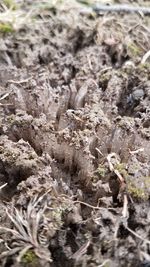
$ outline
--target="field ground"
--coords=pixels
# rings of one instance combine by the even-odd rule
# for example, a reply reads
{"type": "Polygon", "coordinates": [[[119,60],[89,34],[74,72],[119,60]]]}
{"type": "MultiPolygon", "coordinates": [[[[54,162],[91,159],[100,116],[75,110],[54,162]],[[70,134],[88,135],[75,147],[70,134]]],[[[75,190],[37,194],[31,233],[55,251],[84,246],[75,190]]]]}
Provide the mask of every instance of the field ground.
{"type": "MultiPolygon", "coordinates": [[[[146,267],[150,266],[150,211],[149,207],[150,185],[150,16],[144,16],[141,12],[133,13],[100,12],[98,15],[89,8],[93,1],[84,1],[84,4],[74,1],[20,1],[4,0],[0,5],[0,145],[0,254],[0,266],[7,267],[87,267],[146,267]]],[[[123,1],[127,4],[148,6],[150,1],[123,1]]],[[[109,5],[115,2],[109,0],[109,5]]],[[[114,1],[118,4],[122,1],[114,1]]]]}

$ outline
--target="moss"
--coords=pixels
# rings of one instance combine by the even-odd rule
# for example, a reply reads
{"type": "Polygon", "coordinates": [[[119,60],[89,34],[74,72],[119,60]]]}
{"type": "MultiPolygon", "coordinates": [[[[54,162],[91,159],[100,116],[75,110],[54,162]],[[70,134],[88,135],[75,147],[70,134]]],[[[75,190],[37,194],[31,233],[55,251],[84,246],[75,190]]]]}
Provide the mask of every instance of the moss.
{"type": "Polygon", "coordinates": [[[100,177],[104,178],[107,172],[107,170],[103,167],[99,166],[97,170],[98,173],[100,177]]]}
{"type": "Polygon", "coordinates": [[[28,266],[30,264],[34,265],[33,266],[37,264],[38,262],[38,258],[35,254],[33,250],[31,250],[31,249],[27,251],[22,258],[21,261],[25,266],[28,266]]]}
{"type": "Polygon", "coordinates": [[[135,68],[134,66],[129,64],[129,65],[122,66],[124,67],[121,69],[121,70],[124,78],[128,79],[128,75],[132,75],[135,68]]]}
{"type": "Polygon", "coordinates": [[[13,123],[15,121],[15,117],[13,113],[12,115],[11,115],[7,117],[7,122],[9,123],[13,123]]]}
{"type": "Polygon", "coordinates": [[[79,4],[80,3],[88,6],[91,5],[91,1],[87,0],[78,0],[79,4]]]}
{"type": "Polygon", "coordinates": [[[148,200],[149,196],[148,192],[145,192],[145,190],[141,188],[134,185],[134,183],[130,182],[128,184],[128,192],[130,193],[132,197],[137,199],[140,200],[144,200],[144,201],[148,200]]]}
{"type": "Polygon", "coordinates": [[[9,23],[0,23],[0,33],[6,34],[7,33],[12,33],[14,31],[13,26],[9,23]]]}
{"type": "Polygon", "coordinates": [[[139,70],[147,73],[148,72],[149,72],[150,67],[150,63],[149,62],[146,62],[142,64],[141,62],[138,66],[138,68],[139,70]]]}
{"type": "Polygon", "coordinates": [[[8,8],[12,8],[10,9],[15,10],[17,9],[17,5],[15,0],[3,0],[4,5],[8,8]]]}
{"type": "Polygon", "coordinates": [[[71,208],[72,210],[72,204],[71,207],[69,206],[68,201],[66,204],[65,202],[61,204],[60,207],[54,206],[54,208],[53,206],[54,210],[49,212],[51,213],[49,214],[53,225],[53,227],[57,228],[61,227],[63,223],[62,218],[63,214],[71,208]]]}
{"type": "MultiPolygon", "coordinates": [[[[120,164],[116,164],[114,168],[119,171],[120,174],[126,179],[128,191],[131,195],[134,198],[138,200],[142,200],[144,201],[148,200],[149,196],[149,194],[147,188],[149,188],[150,184],[150,177],[140,177],[141,181],[139,185],[135,183],[134,182],[133,177],[131,178],[128,174],[127,170],[126,169],[126,165],[123,163],[118,163],[120,164]],[[141,183],[144,186],[142,187],[141,188],[141,183]]],[[[135,164],[134,169],[135,170],[137,170],[137,166],[135,164]]]]}
{"type": "Polygon", "coordinates": [[[135,43],[132,42],[127,45],[128,54],[132,57],[142,56],[141,55],[142,51],[141,50],[135,43]]]}
{"type": "Polygon", "coordinates": [[[145,176],[147,177],[143,177],[143,179],[145,186],[149,188],[150,184],[150,176],[145,176]]]}
{"type": "Polygon", "coordinates": [[[107,262],[102,266],[107,267],[111,267],[110,263],[111,264],[110,260],[109,262],[107,262]]]}
{"type": "Polygon", "coordinates": [[[57,209],[55,209],[55,210],[51,212],[51,216],[53,219],[53,224],[55,222],[58,227],[62,225],[62,213],[63,211],[59,208],[57,209]]]}
{"type": "MultiPolygon", "coordinates": [[[[106,167],[102,165],[98,165],[100,166],[96,169],[95,174],[101,179],[105,179],[106,175],[107,175],[108,171],[106,167]]],[[[95,176],[93,177],[95,181],[96,180],[97,180],[95,176]]]]}
{"type": "Polygon", "coordinates": [[[124,163],[121,163],[117,164],[113,167],[117,170],[118,170],[121,175],[125,178],[128,176],[127,170],[126,169],[126,165],[124,163]]]}
{"type": "Polygon", "coordinates": [[[100,78],[100,82],[103,82],[101,83],[107,82],[110,78],[110,74],[109,73],[105,73],[101,75],[100,78]]]}
{"type": "Polygon", "coordinates": [[[97,183],[99,179],[97,176],[92,176],[91,179],[92,183],[97,183]]]}
{"type": "Polygon", "coordinates": [[[106,89],[109,81],[111,77],[111,73],[109,72],[105,72],[107,73],[100,74],[99,81],[100,85],[104,91],[106,89]]]}
{"type": "Polygon", "coordinates": [[[139,183],[141,184],[137,185],[131,180],[132,179],[128,177],[127,181],[128,191],[134,199],[135,197],[136,199],[145,201],[149,199],[149,191],[148,191],[150,184],[150,176],[146,176],[148,177],[140,177],[141,182],[139,183]]]}

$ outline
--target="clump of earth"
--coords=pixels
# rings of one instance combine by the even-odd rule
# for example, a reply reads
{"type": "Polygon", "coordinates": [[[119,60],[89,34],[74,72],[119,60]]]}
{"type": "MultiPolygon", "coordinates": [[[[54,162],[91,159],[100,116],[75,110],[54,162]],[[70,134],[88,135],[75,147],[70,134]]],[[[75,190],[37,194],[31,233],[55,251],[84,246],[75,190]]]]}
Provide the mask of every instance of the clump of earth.
{"type": "MultiPolygon", "coordinates": [[[[150,18],[141,14],[90,13],[81,11],[81,6],[61,6],[40,8],[31,24],[21,25],[17,30],[10,33],[2,33],[0,39],[0,184],[1,188],[0,193],[0,266],[7,267],[45,266],[56,267],[64,266],[91,267],[105,266],[114,267],[150,266],[150,212],[149,208],[150,192],[150,58],[144,57],[150,48],[150,18]],[[126,190],[122,190],[117,173],[123,178],[126,190]],[[124,204],[124,195],[127,200],[126,215],[123,216],[124,204]],[[110,168],[109,156],[112,156],[111,163],[114,169],[110,168]]],[[[23,10],[29,11],[32,3],[28,2],[22,6],[23,10]]]]}

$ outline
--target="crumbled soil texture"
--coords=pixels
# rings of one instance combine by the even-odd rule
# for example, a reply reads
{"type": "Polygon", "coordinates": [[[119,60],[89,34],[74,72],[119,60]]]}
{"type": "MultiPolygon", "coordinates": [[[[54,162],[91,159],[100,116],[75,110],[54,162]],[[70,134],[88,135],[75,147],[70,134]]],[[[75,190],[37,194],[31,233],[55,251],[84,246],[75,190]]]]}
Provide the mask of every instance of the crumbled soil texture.
{"type": "MultiPolygon", "coordinates": [[[[139,14],[118,14],[110,13],[97,15],[92,13],[80,13],[79,5],[76,9],[69,6],[64,8],[46,8],[37,13],[31,24],[22,25],[16,32],[1,34],[0,61],[0,185],[7,184],[0,192],[1,204],[0,253],[1,266],[48,266],[57,267],[90,266],[133,267],[150,266],[150,212],[149,208],[150,186],[150,60],[144,56],[150,48],[150,17],[139,14]],[[18,261],[19,250],[15,250],[19,237],[12,237],[12,233],[6,233],[4,227],[15,229],[15,224],[9,216],[13,209],[26,211],[34,196],[41,196],[45,194],[48,209],[43,208],[44,218],[47,218],[47,228],[41,230],[41,235],[48,242],[47,247],[41,244],[41,253],[48,255],[51,262],[38,256],[34,258],[36,246],[29,249],[18,261]],[[125,189],[123,192],[115,169],[125,181],[125,189]],[[128,200],[125,218],[122,214],[126,195],[128,200]],[[110,168],[109,156],[112,156],[111,161],[114,169],[110,168]]],[[[22,8],[30,9],[30,3],[22,8]]],[[[42,244],[39,232],[38,242],[42,244]]]]}

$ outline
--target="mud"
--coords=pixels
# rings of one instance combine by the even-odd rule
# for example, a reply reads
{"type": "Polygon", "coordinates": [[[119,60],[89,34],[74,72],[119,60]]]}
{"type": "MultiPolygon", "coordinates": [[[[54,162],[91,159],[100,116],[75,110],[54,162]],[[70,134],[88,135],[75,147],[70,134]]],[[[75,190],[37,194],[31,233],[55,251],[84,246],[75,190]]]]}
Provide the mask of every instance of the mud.
{"type": "Polygon", "coordinates": [[[26,212],[30,202],[36,195],[40,196],[44,194],[47,207],[43,211],[46,221],[42,221],[38,234],[39,245],[38,257],[34,257],[34,250],[28,252],[18,261],[18,252],[10,253],[16,246],[16,237],[11,239],[11,234],[6,234],[4,230],[0,228],[1,237],[0,241],[1,261],[1,266],[9,267],[18,266],[50,266],[55,267],[66,266],[91,266],[131,267],[150,266],[150,223],[149,201],[150,193],[150,62],[141,63],[144,54],[149,50],[150,36],[148,28],[150,24],[149,17],[144,17],[138,14],[126,15],[102,14],[98,16],[91,14],[80,14],[78,8],[42,9],[41,13],[36,15],[36,20],[30,25],[23,26],[12,34],[1,35],[0,62],[0,184],[8,183],[0,192],[1,204],[1,226],[14,228],[13,221],[6,215],[5,208],[12,210],[17,209],[26,212]],[[110,169],[108,157],[112,153],[116,153],[112,163],[125,180],[128,201],[126,218],[122,217],[124,193],[120,190],[120,183],[115,173],[110,169]],[[45,258],[49,256],[50,262],[45,258]],[[41,253],[46,256],[41,258],[41,253]]]}

